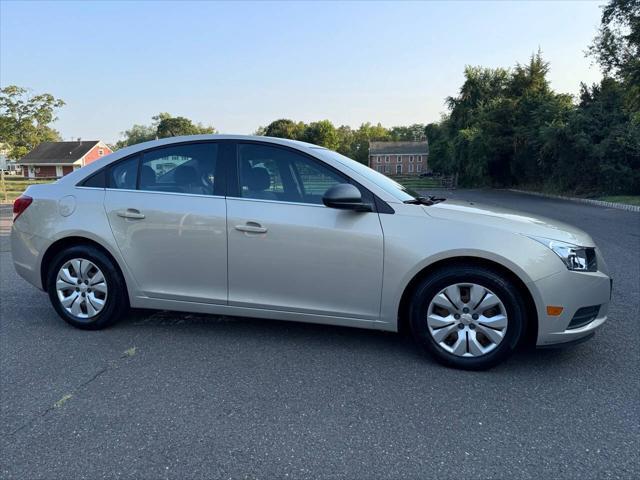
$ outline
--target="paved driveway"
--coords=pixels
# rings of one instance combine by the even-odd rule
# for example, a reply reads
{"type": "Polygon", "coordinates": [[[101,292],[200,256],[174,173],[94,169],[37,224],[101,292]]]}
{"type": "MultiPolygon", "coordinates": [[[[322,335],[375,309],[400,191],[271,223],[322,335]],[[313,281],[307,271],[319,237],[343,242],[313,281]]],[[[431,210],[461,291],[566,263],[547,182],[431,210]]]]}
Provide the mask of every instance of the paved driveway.
{"type": "Polygon", "coordinates": [[[1,308],[0,339],[1,383],[0,478],[319,478],[630,478],[639,474],[640,336],[639,320],[640,214],[503,192],[461,191],[451,195],[506,206],[580,225],[592,235],[607,258],[616,281],[609,322],[592,341],[567,349],[523,352],[490,372],[474,373],[445,369],[422,355],[410,341],[394,334],[281,322],[168,313],[137,312],[113,328],[99,332],[83,332],[67,326],[55,314],[46,296],[19,279],[12,268],[4,220],[0,227],[1,308]]]}

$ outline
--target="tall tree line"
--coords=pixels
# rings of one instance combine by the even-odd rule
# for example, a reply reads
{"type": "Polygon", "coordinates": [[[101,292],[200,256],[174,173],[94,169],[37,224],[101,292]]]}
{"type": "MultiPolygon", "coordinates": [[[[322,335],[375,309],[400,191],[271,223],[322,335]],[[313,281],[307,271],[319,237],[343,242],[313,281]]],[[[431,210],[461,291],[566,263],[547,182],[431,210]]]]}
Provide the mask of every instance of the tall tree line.
{"type": "Polygon", "coordinates": [[[578,99],[552,91],[547,80],[549,65],[538,51],[525,65],[517,65],[511,70],[470,67],[465,68],[465,81],[457,96],[447,98],[448,113],[438,122],[427,125],[426,132],[430,145],[430,164],[433,169],[447,173],[459,173],[462,185],[523,186],[583,194],[598,193],[640,194],[640,0],[612,0],[603,9],[601,28],[589,51],[601,66],[604,76],[600,83],[592,85],[581,84],[578,99]]]}
{"type": "Polygon", "coordinates": [[[425,124],[415,124],[408,126],[399,126],[388,128],[384,127],[379,123],[375,125],[368,123],[363,123],[357,130],[345,125],[336,127],[328,120],[324,120],[310,123],[298,122],[288,119],[279,119],[272,122],[267,127],[261,127],[254,133],[261,135],[298,140],[323,146],[339,152],[366,165],[368,158],[369,141],[420,141],[425,139],[425,124]]]}

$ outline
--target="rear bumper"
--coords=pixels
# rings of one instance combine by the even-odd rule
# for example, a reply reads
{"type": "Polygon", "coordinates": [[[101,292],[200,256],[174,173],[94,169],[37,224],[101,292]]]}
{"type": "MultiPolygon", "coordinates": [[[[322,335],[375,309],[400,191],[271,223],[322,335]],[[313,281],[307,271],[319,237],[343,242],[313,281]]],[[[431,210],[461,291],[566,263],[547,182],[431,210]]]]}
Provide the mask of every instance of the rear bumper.
{"type": "Polygon", "coordinates": [[[574,272],[567,270],[534,282],[539,298],[538,313],[538,333],[536,345],[540,347],[556,345],[566,343],[576,343],[581,340],[590,338],[607,320],[608,309],[611,296],[611,278],[603,272],[574,272]],[[580,308],[597,306],[597,312],[592,320],[575,328],[570,323],[580,308]],[[554,316],[546,315],[546,306],[563,306],[562,315],[554,316]]]}
{"type": "Polygon", "coordinates": [[[14,224],[11,234],[11,248],[13,261],[16,272],[27,281],[38,288],[43,290],[40,271],[40,255],[46,243],[44,239],[18,230],[14,224]]]}

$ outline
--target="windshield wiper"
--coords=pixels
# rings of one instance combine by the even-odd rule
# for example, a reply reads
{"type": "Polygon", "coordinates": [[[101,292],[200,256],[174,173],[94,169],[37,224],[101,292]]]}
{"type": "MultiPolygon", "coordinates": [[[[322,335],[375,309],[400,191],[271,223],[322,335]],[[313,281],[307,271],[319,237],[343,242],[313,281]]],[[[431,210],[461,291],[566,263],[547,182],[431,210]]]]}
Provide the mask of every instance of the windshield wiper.
{"type": "Polygon", "coordinates": [[[438,198],[431,195],[427,197],[418,197],[414,199],[404,201],[403,203],[408,204],[424,205],[429,206],[436,204],[446,200],[445,198],[438,198]]]}

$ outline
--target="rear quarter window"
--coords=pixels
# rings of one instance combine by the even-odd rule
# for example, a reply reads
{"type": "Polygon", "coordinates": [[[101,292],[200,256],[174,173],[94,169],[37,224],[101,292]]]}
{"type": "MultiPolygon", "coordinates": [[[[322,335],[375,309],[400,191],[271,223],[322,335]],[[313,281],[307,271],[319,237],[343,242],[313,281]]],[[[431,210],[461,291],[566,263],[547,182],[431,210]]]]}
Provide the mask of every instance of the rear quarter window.
{"type": "Polygon", "coordinates": [[[80,186],[95,188],[106,188],[106,172],[104,169],[92,175],[83,182],[80,186]]]}
{"type": "Polygon", "coordinates": [[[120,162],[116,163],[108,169],[108,187],[114,189],[122,189],[135,190],[137,185],[137,180],[139,157],[136,156],[120,162]]]}

